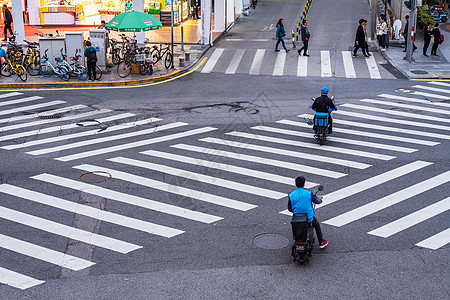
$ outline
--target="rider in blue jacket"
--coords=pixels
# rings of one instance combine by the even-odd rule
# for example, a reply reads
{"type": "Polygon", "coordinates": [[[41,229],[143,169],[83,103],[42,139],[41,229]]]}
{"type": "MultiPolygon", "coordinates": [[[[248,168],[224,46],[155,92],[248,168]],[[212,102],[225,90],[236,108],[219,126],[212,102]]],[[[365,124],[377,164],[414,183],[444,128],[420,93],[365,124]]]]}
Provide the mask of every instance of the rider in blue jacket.
{"type": "Polygon", "coordinates": [[[318,204],[322,203],[322,197],[314,195],[311,191],[305,189],[304,186],[306,180],[304,176],[300,176],[295,179],[295,181],[297,188],[296,190],[289,194],[288,206],[288,210],[294,214],[302,213],[306,213],[308,217],[308,223],[315,228],[320,248],[324,248],[328,245],[328,241],[323,239],[323,237],[319,222],[315,217],[315,212],[312,203],[318,204]]]}

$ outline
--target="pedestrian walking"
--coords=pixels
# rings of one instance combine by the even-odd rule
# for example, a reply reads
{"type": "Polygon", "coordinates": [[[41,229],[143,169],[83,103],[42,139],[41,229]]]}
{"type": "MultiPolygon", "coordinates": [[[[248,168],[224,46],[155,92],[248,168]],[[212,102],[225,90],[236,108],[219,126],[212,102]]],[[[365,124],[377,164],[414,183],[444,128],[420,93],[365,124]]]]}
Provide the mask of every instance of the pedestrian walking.
{"type": "Polygon", "coordinates": [[[441,34],[439,28],[439,24],[440,23],[436,22],[431,32],[431,43],[433,44],[431,52],[432,57],[433,56],[438,56],[437,54],[437,50],[440,40],[440,36],[441,34]]]}
{"type": "Polygon", "coordinates": [[[286,33],[284,27],[284,20],[280,18],[277,24],[277,29],[276,34],[277,42],[275,46],[275,52],[279,52],[278,46],[281,41],[282,45],[286,52],[287,52],[291,51],[287,49],[284,40],[284,36],[286,36],[286,33]]]}
{"type": "Polygon", "coordinates": [[[424,38],[423,55],[424,57],[428,57],[427,52],[427,50],[431,41],[431,22],[427,22],[426,26],[424,30],[424,38]]]}
{"type": "Polygon", "coordinates": [[[366,20],[364,20],[364,22],[362,24],[364,32],[365,40],[365,44],[366,56],[367,54],[366,58],[371,56],[370,51],[369,53],[368,38],[367,32],[366,28],[367,30],[367,25],[368,21],[366,20]]]}
{"type": "MultiPolygon", "coordinates": [[[[402,52],[406,52],[407,51],[408,39],[408,35],[409,19],[409,15],[406,15],[405,17],[406,23],[403,31],[403,35],[405,40],[405,50],[402,52]]],[[[413,50],[414,52],[417,48],[414,43],[414,40],[413,42],[413,50]]]]}
{"type": "Polygon", "coordinates": [[[310,37],[310,33],[307,27],[308,25],[308,23],[306,19],[302,21],[301,30],[301,38],[303,45],[298,51],[298,54],[301,55],[301,51],[303,50],[303,56],[309,56],[307,53],[308,46],[310,37]]]}
{"type": "Polygon", "coordinates": [[[402,28],[402,23],[400,19],[396,19],[393,24],[394,36],[395,39],[398,40],[400,39],[400,31],[402,28]]]}
{"type": "Polygon", "coordinates": [[[377,33],[378,41],[381,49],[379,50],[384,51],[386,50],[386,40],[388,29],[386,21],[386,18],[383,14],[381,17],[380,15],[381,24],[379,25],[377,25],[378,32],[377,33]]]}
{"type": "Polygon", "coordinates": [[[87,67],[88,77],[89,81],[96,80],[96,65],[97,61],[96,50],[92,45],[90,41],[87,41],[86,44],[87,48],[85,49],[84,54],[87,60],[87,67]]]}
{"type": "Polygon", "coordinates": [[[360,19],[359,21],[359,25],[357,29],[353,53],[353,57],[358,57],[357,52],[360,47],[363,53],[364,57],[368,57],[368,56],[366,52],[366,48],[367,34],[364,29],[364,25],[365,21],[364,19],[360,19]]]}
{"type": "Polygon", "coordinates": [[[13,35],[13,31],[12,30],[11,25],[13,21],[12,15],[8,8],[7,9],[7,5],[3,5],[4,23],[4,37],[3,41],[7,41],[7,31],[9,30],[10,35],[13,35]]]}

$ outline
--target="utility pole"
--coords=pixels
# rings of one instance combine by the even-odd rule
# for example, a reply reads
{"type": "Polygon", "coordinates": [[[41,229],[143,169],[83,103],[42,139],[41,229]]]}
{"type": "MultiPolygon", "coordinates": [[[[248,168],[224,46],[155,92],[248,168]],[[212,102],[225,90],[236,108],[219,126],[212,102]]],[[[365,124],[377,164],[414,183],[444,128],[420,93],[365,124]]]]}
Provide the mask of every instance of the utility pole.
{"type": "Polygon", "coordinates": [[[417,0],[411,0],[410,3],[410,11],[409,18],[408,31],[406,43],[407,48],[406,51],[406,60],[409,62],[414,61],[413,55],[414,41],[414,33],[416,28],[417,8],[417,0]]]}
{"type": "Polygon", "coordinates": [[[378,0],[370,0],[372,1],[371,4],[371,38],[373,42],[376,38],[376,26],[378,7],[378,0]]]}
{"type": "Polygon", "coordinates": [[[173,57],[174,59],[174,35],[173,37],[174,31],[173,33],[174,27],[174,0],[172,0],[171,3],[171,51],[172,57],[171,68],[175,67],[174,66],[173,57]]]}

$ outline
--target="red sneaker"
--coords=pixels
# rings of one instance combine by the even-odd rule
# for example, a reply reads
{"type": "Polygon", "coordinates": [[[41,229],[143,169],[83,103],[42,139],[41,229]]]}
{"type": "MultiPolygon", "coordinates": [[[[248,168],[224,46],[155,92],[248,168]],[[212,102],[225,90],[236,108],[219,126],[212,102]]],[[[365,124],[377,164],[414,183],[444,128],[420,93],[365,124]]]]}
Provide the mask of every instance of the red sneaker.
{"type": "Polygon", "coordinates": [[[324,248],[328,245],[328,240],[323,240],[323,242],[319,244],[319,248],[323,249],[324,248]]]}

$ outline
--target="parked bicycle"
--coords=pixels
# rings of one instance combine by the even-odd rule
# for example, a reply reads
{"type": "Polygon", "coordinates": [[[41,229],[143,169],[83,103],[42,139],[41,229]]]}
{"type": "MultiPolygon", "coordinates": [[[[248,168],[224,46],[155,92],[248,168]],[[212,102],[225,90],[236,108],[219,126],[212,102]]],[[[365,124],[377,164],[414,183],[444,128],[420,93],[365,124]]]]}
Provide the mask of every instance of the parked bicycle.
{"type": "Polygon", "coordinates": [[[164,64],[167,69],[171,68],[173,65],[173,55],[170,50],[171,50],[171,45],[169,44],[162,44],[161,42],[159,47],[156,45],[152,47],[151,54],[152,55],[154,64],[158,63],[160,61],[164,58],[164,64]],[[164,47],[162,46],[165,45],[164,47]]]}
{"type": "Polygon", "coordinates": [[[69,60],[74,61],[73,63],[69,64],[67,61],[67,57],[64,53],[62,47],[60,50],[62,61],[59,62],[58,65],[61,65],[67,68],[70,76],[75,77],[77,76],[80,80],[86,80],[87,78],[87,69],[83,66],[79,60],[80,56],[82,55],[78,55],[78,48],[76,51],[75,56],[69,58],[69,60]]]}
{"type": "Polygon", "coordinates": [[[6,77],[10,77],[13,73],[16,74],[24,83],[27,79],[27,73],[25,68],[22,64],[11,59],[7,59],[5,63],[2,68],[2,75],[6,77]]]}
{"type": "Polygon", "coordinates": [[[35,76],[39,74],[40,60],[40,51],[38,47],[38,43],[30,42],[25,40],[25,41],[28,45],[27,53],[25,55],[23,62],[23,64],[27,71],[31,76],[35,76]]]}
{"type": "MultiPolygon", "coordinates": [[[[69,70],[65,67],[61,65],[57,65],[55,68],[50,62],[47,54],[48,50],[49,49],[46,49],[44,55],[41,60],[41,65],[39,69],[39,72],[42,76],[46,77],[50,77],[54,74],[58,75],[60,77],[64,80],[67,81],[70,79],[69,70]]],[[[58,62],[62,61],[62,58],[57,57],[54,59],[58,62]]]]}

